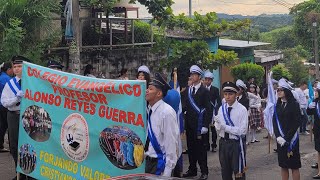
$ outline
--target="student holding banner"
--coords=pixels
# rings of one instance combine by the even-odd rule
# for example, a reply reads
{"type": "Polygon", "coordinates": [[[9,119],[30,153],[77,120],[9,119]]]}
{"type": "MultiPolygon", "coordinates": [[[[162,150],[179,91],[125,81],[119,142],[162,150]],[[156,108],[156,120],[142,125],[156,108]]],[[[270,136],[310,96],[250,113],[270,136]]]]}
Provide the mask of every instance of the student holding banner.
{"type": "Polygon", "coordinates": [[[192,83],[192,86],[188,87],[186,91],[187,91],[188,95],[188,99],[186,103],[186,117],[185,126],[186,132],[189,163],[190,164],[187,172],[182,177],[190,177],[197,176],[197,163],[200,165],[201,173],[200,179],[204,180],[208,178],[207,153],[206,145],[208,142],[207,137],[208,129],[211,122],[212,114],[212,110],[209,97],[209,93],[208,89],[201,85],[201,76],[203,75],[203,71],[196,65],[192,65],[190,69],[190,75],[192,83]]]}
{"type": "Polygon", "coordinates": [[[147,140],[145,146],[146,163],[146,167],[145,172],[147,173],[166,176],[166,177],[170,177],[178,159],[178,155],[177,153],[178,149],[179,129],[177,121],[177,116],[175,110],[161,99],[166,96],[167,92],[171,88],[162,77],[159,73],[156,73],[154,79],[150,83],[147,90],[146,95],[146,99],[149,103],[148,122],[148,133],[147,140]]]}
{"type": "Polygon", "coordinates": [[[13,71],[15,75],[16,76],[6,83],[1,96],[1,101],[2,105],[8,109],[7,120],[8,124],[9,140],[10,148],[10,152],[13,158],[15,163],[15,167],[17,167],[18,149],[19,126],[20,106],[21,99],[25,96],[21,88],[21,81],[22,69],[23,61],[30,61],[25,58],[26,57],[18,56],[14,56],[12,59],[13,67],[13,71]]]}
{"type": "Polygon", "coordinates": [[[234,83],[230,82],[225,82],[222,86],[222,90],[224,95],[225,103],[222,104],[215,119],[215,126],[217,130],[220,137],[219,146],[219,160],[221,165],[222,177],[223,180],[232,180],[233,173],[235,175],[235,179],[240,180],[245,180],[246,158],[246,151],[245,136],[247,132],[248,128],[248,112],[246,108],[240,103],[236,99],[239,88],[234,83]]]}
{"type": "Polygon", "coordinates": [[[289,169],[292,169],[292,174],[293,180],[297,180],[300,179],[300,175],[299,168],[301,168],[301,164],[299,148],[299,139],[297,130],[298,130],[300,123],[300,116],[301,118],[299,103],[295,99],[292,93],[292,88],[284,78],[279,80],[277,92],[278,94],[278,100],[275,109],[273,117],[273,122],[274,132],[276,137],[277,143],[278,161],[281,168],[281,175],[283,180],[289,179],[289,169]]]}

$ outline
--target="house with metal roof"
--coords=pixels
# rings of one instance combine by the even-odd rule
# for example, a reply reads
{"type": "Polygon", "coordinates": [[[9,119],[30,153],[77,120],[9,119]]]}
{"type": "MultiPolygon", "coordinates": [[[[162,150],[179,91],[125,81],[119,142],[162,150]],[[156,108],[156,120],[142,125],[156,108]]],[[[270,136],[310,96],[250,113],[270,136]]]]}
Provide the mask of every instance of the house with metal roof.
{"type": "Polygon", "coordinates": [[[235,51],[238,55],[238,57],[240,61],[240,63],[246,62],[250,62],[254,63],[255,62],[254,53],[254,48],[261,46],[270,45],[270,43],[260,42],[249,41],[237,40],[223,39],[219,39],[219,49],[221,49],[227,51],[235,51]]]}

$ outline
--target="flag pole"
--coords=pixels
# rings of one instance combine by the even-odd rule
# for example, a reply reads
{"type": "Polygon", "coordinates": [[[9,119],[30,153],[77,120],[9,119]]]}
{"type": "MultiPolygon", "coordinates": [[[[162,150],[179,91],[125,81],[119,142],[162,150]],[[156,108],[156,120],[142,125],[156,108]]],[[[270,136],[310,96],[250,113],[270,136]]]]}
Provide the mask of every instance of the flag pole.
{"type": "Polygon", "coordinates": [[[269,133],[268,134],[268,139],[269,143],[268,148],[269,146],[268,151],[269,155],[271,152],[271,137],[269,133]]]}
{"type": "Polygon", "coordinates": [[[173,75],[174,87],[172,88],[177,89],[177,68],[175,67],[173,73],[173,75]]]}

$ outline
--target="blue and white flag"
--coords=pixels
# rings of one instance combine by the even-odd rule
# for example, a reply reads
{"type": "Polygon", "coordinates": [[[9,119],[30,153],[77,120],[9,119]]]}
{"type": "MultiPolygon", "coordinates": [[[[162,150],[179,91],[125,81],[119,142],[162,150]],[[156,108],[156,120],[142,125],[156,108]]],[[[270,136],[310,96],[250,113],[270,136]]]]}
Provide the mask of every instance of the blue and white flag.
{"type": "Polygon", "coordinates": [[[274,132],[273,125],[273,123],[274,107],[277,101],[276,95],[273,88],[272,77],[272,73],[271,71],[268,75],[268,101],[265,110],[263,111],[264,115],[265,127],[268,131],[270,136],[273,136],[274,132]]]}
{"type": "Polygon", "coordinates": [[[308,83],[309,97],[308,104],[312,103],[314,99],[314,91],[310,80],[309,78],[308,83]]]}

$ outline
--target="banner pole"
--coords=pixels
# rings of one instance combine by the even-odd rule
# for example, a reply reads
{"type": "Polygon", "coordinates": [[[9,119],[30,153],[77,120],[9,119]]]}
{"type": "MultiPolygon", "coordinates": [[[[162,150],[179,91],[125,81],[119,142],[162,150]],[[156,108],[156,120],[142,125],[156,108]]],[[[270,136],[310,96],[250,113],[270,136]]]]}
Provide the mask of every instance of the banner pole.
{"type": "Polygon", "coordinates": [[[269,143],[268,147],[269,145],[268,152],[270,155],[271,151],[271,137],[269,133],[268,134],[268,139],[269,143]]]}

